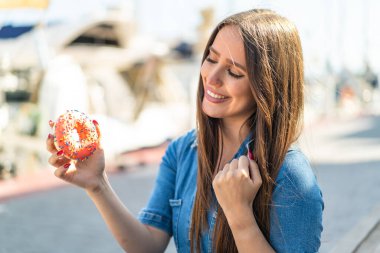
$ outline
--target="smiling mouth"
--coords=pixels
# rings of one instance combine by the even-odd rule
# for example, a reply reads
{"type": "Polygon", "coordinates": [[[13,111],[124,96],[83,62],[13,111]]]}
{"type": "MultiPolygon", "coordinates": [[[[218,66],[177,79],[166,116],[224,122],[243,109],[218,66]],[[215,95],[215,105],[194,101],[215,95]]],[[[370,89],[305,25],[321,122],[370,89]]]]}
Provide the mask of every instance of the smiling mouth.
{"type": "Polygon", "coordinates": [[[216,99],[223,99],[227,98],[227,97],[220,95],[214,93],[209,90],[206,91],[209,96],[216,99]]]}

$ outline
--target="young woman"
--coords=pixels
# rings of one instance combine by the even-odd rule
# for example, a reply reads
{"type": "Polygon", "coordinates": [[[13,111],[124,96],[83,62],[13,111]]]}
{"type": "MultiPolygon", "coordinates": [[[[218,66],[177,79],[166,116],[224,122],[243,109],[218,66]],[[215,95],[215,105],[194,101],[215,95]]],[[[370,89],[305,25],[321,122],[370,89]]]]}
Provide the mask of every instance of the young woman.
{"type": "Polygon", "coordinates": [[[236,14],[222,21],[213,32],[207,45],[202,61],[197,99],[197,128],[172,142],[163,157],[155,187],[147,205],[136,220],[114,193],[107,179],[103,152],[101,148],[85,162],[78,162],[68,171],[70,161],[58,155],[51,138],[47,139],[47,148],[52,154],[49,162],[56,167],[55,176],[84,188],[99,210],[116,239],[126,252],[163,252],[173,235],[178,252],[317,252],[320,246],[323,204],[321,192],[308,160],[294,144],[301,130],[303,110],[303,56],[298,32],[292,23],[272,11],[259,9],[236,14]]]}

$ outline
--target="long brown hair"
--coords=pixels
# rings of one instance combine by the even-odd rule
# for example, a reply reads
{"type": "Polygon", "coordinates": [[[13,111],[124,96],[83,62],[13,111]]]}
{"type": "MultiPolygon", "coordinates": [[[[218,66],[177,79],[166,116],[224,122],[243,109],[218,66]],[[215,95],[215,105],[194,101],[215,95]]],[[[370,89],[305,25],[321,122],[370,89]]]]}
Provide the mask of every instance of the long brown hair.
{"type": "MultiPolygon", "coordinates": [[[[210,37],[205,50],[202,61],[208,56],[209,50],[217,34],[222,27],[229,25],[237,26],[243,39],[247,66],[247,70],[256,109],[245,123],[249,128],[254,140],[252,146],[254,158],[260,169],[263,183],[255,198],[253,205],[253,213],[261,230],[268,241],[270,232],[270,211],[272,195],[276,177],[290,145],[298,138],[302,126],[303,102],[303,87],[304,83],[302,50],[297,28],[285,18],[270,10],[255,9],[230,16],[217,25],[210,37]]],[[[207,116],[202,109],[202,102],[204,95],[202,79],[200,77],[197,98],[197,114],[198,164],[197,190],[194,205],[190,231],[191,251],[201,252],[200,247],[201,234],[208,228],[207,213],[212,202],[212,180],[221,155],[218,148],[222,141],[220,133],[221,121],[207,116]]],[[[235,241],[223,211],[219,206],[213,236],[213,246],[215,252],[237,252],[235,241]]]]}

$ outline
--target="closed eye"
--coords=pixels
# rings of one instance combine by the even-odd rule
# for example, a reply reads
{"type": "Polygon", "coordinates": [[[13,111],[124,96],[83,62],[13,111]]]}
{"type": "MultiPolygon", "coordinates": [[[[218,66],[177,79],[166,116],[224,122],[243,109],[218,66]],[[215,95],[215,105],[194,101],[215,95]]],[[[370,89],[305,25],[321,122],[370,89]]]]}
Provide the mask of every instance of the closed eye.
{"type": "Polygon", "coordinates": [[[218,62],[214,60],[209,57],[208,57],[205,59],[209,62],[214,64],[218,62]]]}
{"type": "Polygon", "coordinates": [[[244,75],[238,74],[233,73],[230,69],[228,71],[229,75],[230,75],[235,78],[238,79],[244,77],[244,75]]]}

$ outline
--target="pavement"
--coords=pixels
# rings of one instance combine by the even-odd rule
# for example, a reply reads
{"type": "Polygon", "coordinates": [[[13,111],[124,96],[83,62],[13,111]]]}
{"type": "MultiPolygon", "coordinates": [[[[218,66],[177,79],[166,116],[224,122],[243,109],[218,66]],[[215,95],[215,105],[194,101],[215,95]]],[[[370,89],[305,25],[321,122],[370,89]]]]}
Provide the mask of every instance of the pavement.
{"type": "Polygon", "coordinates": [[[355,252],[380,252],[371,250],[367,251],[370,247],[380,249],[380,241],[371,239],[374,235],[379,233],[380,209],[380,186],[379,182],[380,176],[380,116],[362,113],[353,117],[344,117],[321,121],[305,129],[300,141],[303,150],[311,160],[313,166],[324,196],[325,206],[323,221],[324,230],[322,234],[322,243],[320,252],[344,253],[355,252]]]}
{"type": "Polygon", "coordinates": [[[45,168],[40,171],[22,175],[13,178],[0,181],[0,203],[17,197],[27,196],[26,195],[41,191],[48,190],[53,189],[51,188],[67,185],[64,182],[56,178],[53,174],[53,170],[45,168]]]}
{"type": "Polygon", "coordinates": [[[332,253],[343,253],[347,252],[364,253],[372,252],[376,253],[380,252],[380,244],[379,240],[380,236],[380,205],[377,205],[370,213],[365,216],[347,233],[344,236],[335,246],[331,252],[332,253]]]}
{"type": "MultiPolygon", "coordinates": [[[[53,187],[49,190],[38,191],[31,194],[19,196],[2,201],[0,205],[0,253],[65,253],[70,252],[93,253],[118,253],[123,252],[107,227],[93,203],[82,189],[69,185],[62,187],[53,187]]],[[[134,171],[125,170],[109,174],[109,178],[114,190],[135,218],[147,201],[156,177],[156,165],[136,167],[134,171]]],[[[172,241],[165,252],[170,253],[175,253],[175,247],[172,241]]]]}

